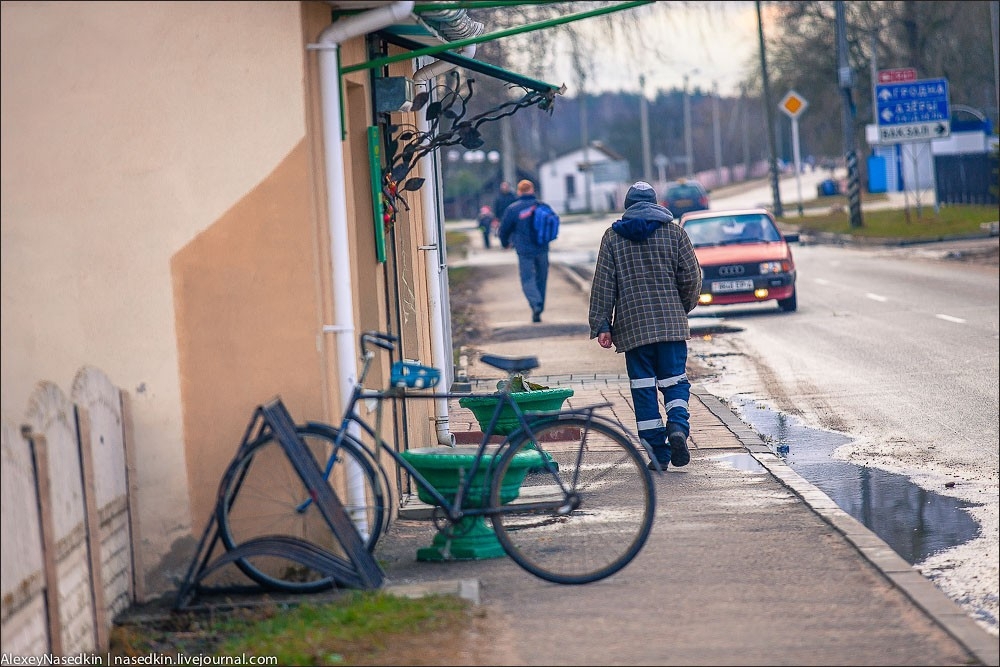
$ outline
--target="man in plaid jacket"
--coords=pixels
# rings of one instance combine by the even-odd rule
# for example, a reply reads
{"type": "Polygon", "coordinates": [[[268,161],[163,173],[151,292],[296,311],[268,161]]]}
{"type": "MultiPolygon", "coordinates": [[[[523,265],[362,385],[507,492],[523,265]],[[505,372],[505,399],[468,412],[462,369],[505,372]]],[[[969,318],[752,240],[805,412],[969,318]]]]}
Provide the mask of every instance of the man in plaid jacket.
{"type": "Polygon", "coordinates": [[[602,238],[591,291],[589,318],[592,338],[597,338],[600,345],[624,353],[636,416],[638,434],[650,447],[656,460],[649,463],[651,469],[685,465],[691,460],[686,441],[690,431],[688,403],[690,395],[690,384],[686,376],[687,344],[690,334],[687,315],[696,307],[701,287],[701,270],[692,244],[685,231],[673,221],[672,212],[657,204],[654,188],[640,180],[628,189],[623,217],[611,225],[602,238]],[[660,412],[658,394],[662,394],[667,416],[665,425],[660,412]]]}

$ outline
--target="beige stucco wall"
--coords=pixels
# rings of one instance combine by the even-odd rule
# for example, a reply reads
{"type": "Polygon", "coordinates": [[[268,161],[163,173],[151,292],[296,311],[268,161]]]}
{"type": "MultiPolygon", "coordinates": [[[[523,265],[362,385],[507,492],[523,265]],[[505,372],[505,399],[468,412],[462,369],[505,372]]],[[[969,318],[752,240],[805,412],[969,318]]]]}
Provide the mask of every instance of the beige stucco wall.
{"type": "MultiPolygon", "coordinates": [[[[410,213],[402,212],[387,240],[389,262],[376,262],[366,130],[374,122],[366,70],[343,76],[345,179],[352,284],[332,286],[317,52],[308,49],[332,18],[326,2],[2,2],[2,331],[2,409],[4,421],[20,423],[36,382],[49,380],[67,389],[81,366],[95,366],[129,394],[133,414],[138,516],[138,570],[147,594],[170,593],[186,573],[214,506],[218,483],[258,405],[280,395],[295,419],[335,421],[340,409],[340,381],[358,368],[340,368],[335,335],[323,333],[323,325],[334,323],[334,304],[346,288],[353,303],[352,337],[371,328],[401,334],[401,356],[431,361],[424,226],[420,193],[409,193],[410,213]]],[[[434,445],[433,401],[419,401],[409,409],[404,446],[434,445]]],[[[341,45],[341,63],[353,65],[368,58],[362,37],[341,45]]],[[[381,360],[368,386],[385,386],[388,358],[381,360]]],[[[391,65],[390,76],[412,73],[411,61],[391,65]]],[[[412,114],[393,121],[415,122],[412,114]]]]}
{"type": "MultiPolygon", "coordinates": [[[[29,395],[39,380],[51,380],[67,390],[81,365],[94,365],[130,394],[134,415],[142,551],[152,591],[173,585],[168,578],[184,574],[191,553],[180,547],[199,538],[205,516],[191,516],[186,459],[178,341],[190,340],[188,333],[177,331],[179,303],[175,269],[194,257],[193,247],[227,248],[219,223],[232,225],[233,212],[260,204],[260,185],[308,171],[301,4],[292,2],[4,2],[0,6],[3,93],[0,114],[2,162],[2,417],[21,423],[29,395]]],[[[304,371],[315,384],[319,375],[313,338],[267,364],[312,362],[304,371]]],[[[272,227],[284,212],[268,210],[272,227]]],[[[269,203],[289,202],[287,189],[269,203]]],[[[217,294],[220,303],[246,294],[217,294]]],[[[302,238],[283,255],[302,251],[302,238]]],[[[258,210],[247,219],[259,221],[267,217],[258,210]]],[[[297,194],[308,193],[307,183],[297,183],[297,194]]],[[[234,237],[260,229],[251,224],[234,237]]],[[[235,347],[231,352],[249,352],[248,345],[235,347]]],[[[301,307],[298,318],[312,314],[301,307]]],[[[314,201],[301,204],[311,212],[314,201]]]]}

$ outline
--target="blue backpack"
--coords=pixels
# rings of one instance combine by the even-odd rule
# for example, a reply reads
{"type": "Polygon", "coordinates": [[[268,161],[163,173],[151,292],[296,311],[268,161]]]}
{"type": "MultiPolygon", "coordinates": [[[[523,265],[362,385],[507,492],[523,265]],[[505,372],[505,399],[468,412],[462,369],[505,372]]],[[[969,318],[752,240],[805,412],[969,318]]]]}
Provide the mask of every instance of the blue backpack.
{"type": "Polygon", "coordinates": [[[560,219],[553,209],[547,204],[543,202],[538,203],[526,209],[519,214],[520,218],[532,217],[532,225],[535,235],[534,242],[539,245],[545,245],[556,239],[558,235],[560,219]]]}

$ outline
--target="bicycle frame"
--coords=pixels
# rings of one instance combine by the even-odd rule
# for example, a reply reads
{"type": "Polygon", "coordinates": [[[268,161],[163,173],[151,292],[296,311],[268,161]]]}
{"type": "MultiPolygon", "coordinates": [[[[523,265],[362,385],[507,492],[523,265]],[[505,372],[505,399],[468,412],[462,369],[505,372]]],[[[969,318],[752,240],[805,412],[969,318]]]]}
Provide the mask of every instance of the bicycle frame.
{"type": "MultiPolygon", "coordinates": [[[[364,348],[362,369],[340,423],[334,446],[338,448],[351,431],[351,426],[356,425],[371,437],[375,444],[371,448],[359,438],[350,436],[372,459],[381,468],[377,455],[378,450],[384,450],[443,510],[449,522],[456,523],[465,517],[484,516],[505,512],[502,507],[466,508],[464,504],[473,480],[483,464],[483,459],[494,435],[495,428],[505,408],[511,408],[519,421],[519,428],[505,436],[490,459],[491,463],[498,461],[505,448],[512,442],[519,442],[524,438],[534,438],[531,422],[567,415],[584,417],[588,423],[595,421],[613,422],[592,413],[599,408],[608,407],[609,403],[594,404],[574,409],[525,413],[511,396],[510,381],[499,394],[484,392],[430,392],[422,389],[417,393],[401,388],[378,390],[364,388],[363,384],[375,354],[364,348]],[[449,500],[387,442],[377,428],[356,411],[359,401],[431,400],[461,398],[466,397],[491,397],[499,399],[481,440],[476,449],[469,471],[460,481],[453,502],[449,500]]],[[[567,486],[547,460],[543,464],[554,477],[564,494],[568,495],[567,486]]],[[[328,460],[324,470],[324,476],[329,474],[335,459],[336,449],[328,460]]],[[[306,500],[301,507],[306,507],[311,500],[306,500]]],[[[508,371],[508,381],[514,373],[508,371]]]]}

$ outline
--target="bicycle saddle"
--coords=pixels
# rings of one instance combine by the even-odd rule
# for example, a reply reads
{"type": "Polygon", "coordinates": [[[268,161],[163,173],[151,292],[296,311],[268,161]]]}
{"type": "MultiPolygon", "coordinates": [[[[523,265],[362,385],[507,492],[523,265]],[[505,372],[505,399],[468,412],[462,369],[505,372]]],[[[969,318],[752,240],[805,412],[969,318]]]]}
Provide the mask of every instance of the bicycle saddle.
{"type": "Polygon", "coordinates": [[[480,359],[483,363],[508,372],[519,372],[533,369],[538,367],[539,363],[536,357],[506,357],[486,354],[481,356],[480,359]]]}

